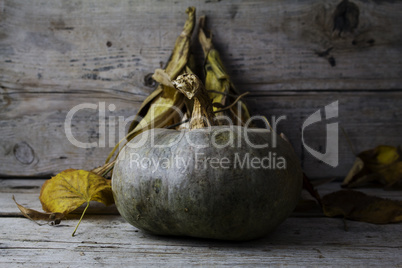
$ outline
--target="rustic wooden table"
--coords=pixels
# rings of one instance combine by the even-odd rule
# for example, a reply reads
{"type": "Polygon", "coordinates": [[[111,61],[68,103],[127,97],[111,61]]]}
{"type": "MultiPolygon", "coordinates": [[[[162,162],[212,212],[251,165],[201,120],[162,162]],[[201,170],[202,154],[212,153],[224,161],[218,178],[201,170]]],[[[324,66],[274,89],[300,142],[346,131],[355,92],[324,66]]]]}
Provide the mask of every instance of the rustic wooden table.
{"type": "MultiPolygon", "coordinates": [[[[316,209],[295,213],[289,218],[273,233],[265,238],[253,241],[238,243],[198,239],[154,236],[143,232],[130,225],[119,215],[114,207],[106,207],[94,204],[85,217],[74,238],[71,234],[80,216],[79,214],[72,214],[58,226],[39,225],[21,216],[12,198],[13,194],[19,203],[34,209],[42,210],[38,198],[41,186],[45,180],[14,180],[2,179],[0,185],[0,267],[20,266],[47,267],[56,265],[61,267],[122,266],[170,266],[174,267],[194,265],[211,266],[233,266],[237,265],[260,266],[368,266],[394,267],[402,265],[401,224],[377,225],[352,221],[344,221],[339,218],[326,218],[316,209]]],[[[366,193],[398,199],[402,199],[401,191],[386,192],[380,189],[362,189],[366,193]]],[[[329,183],[317,188],[322,195],[339,189],[339,183],[329,183]]]]}

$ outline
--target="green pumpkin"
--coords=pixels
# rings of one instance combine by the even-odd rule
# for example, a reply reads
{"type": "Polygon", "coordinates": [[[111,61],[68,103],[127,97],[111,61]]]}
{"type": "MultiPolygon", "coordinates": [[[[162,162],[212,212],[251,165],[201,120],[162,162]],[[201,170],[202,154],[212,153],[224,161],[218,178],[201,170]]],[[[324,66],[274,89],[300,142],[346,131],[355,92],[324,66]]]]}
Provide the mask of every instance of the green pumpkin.
{"type": "Polygon", "coordinates": [[[247,240],[259,238],[268,234],[288,217],[299,201],[302,185],[302,172],[300,163],[293,149],[289,143],[267,129],[253,129],[235,126],[211,126],[213,127],[188,130],[152,129],[139,134],[127,144],[120,154],[115,165],[112,178],[112,188],[117,208],[120,213],[129,223],[142,230],[159,235],[187,236],[228,240],[247,240]]]}

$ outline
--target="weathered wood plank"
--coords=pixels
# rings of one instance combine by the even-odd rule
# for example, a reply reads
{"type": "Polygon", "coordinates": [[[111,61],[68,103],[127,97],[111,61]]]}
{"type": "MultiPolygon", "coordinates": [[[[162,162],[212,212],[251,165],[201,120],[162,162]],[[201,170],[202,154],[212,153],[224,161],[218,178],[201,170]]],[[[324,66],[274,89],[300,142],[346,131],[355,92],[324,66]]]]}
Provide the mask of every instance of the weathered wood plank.
{"type": "MultiPolygon", "coordinates": [[[[107,1],[76,1],[70,2],[37,0],[33,1],[3,1],[0,10],[0,176],[39,176],[57,172],[70,167],[90,169],[101,164],[118,138],[108,138],[112,127],[99,121],[98,111],[86,109],[77,113],[73,121],[73,134],[80,142],[97,142],[104,139],[106,147],[85,149],[75,147],[65,138],[64,123],[68,111],[79,104],[105,102],[107,118],[120,116],[127,118],[136,112],[141,102],[152,89],[145,85],[144,77],[166,62],[185,19],[184,8],[194,3],[190,1],[175,2],[171,1],[122,1],[113,4],[107,1]],[[113,112],[108,111],[109,103],[117,107],[113,112]],[[105,124],[105,135],[100,131],[105,124]]],[[[387,1],[353,1],[360,10],[359,23],[353,33],[333,34],[333,16],[337,1],[297,1],[208,1],[195,3],[199,15],[208,15],[208,24],[214,31],[216,44],[228,69],[240,91],[251,91],[254,96],[247,98],[256,113],[267,115],[287,115],[288,119],[279,128],[290,138],[302,160],[303,166],[310,177],[344,177],[354,158],[343,138],[340,142],[340,165],[335,169],[318,162],[301,148],[301,125],[304,119],[317,109],[335,100],[340,100],[340,121],[358,150],[366,149],[381,143],[396,145],[401,144],[401,108],[402,65],[400,59],[402,48],[402,39],[399,33],[402,23],[399,13],[402,3],[387,1]],[[328,61],[332,56],[337,64],[332,67],[328,61]],[[375,94],[365,92],[371,89],[375,94]]],[[[323,126],[318,130],[311,130],[309,144],[315,148],[325,149],[325,130],[323,126]]]]}
{"type": "MultiPolygon", "coordinates": [[[[340,36],[333,33],[333,16],[338,1],[308,1],[300,2],[290,1],[251,1],[208,1],[195,3],[199,14],[208,16],[210,25],[215,35],[216,46],[221,50],[223,58],[236,83],[263,90],[300,89],[380,89],[401,88],[401,39],[399,30],[402,26],[399,13],[402,6],[401,2],[353,1],[360,10],[359,23],[353,34],[344,33],[340,36]],[[333,68],[328,62],[329,55],[335,59],[336,64],[333,68]],[[318,57],[318,53],[328,51],[327,56],[318,57]]],[[[146,74],[159,67],[160,62],[166,62],[185,17],[184,11],[187,6],[194,5],[193,1],[162,1],[122,1],[112,4],[107,1],[75,1],[70,4],[63,4],[59,1],[4,1],[2,7],[0,58],[2,64],[0,80],[8,88],[16,89],[47,84],[46,91],[84,89],[98,90],[133,91],[132,85],[141,85],[146,74]]]]}
{"type": "Polygon", "coordinates": [[[283,131],[291,142],[301,159],[302,165],[307,175],[311,178],[336,177],[343,178],[351,167],[355,159],[353,150],[357,153],[374,147],[378,145],[385,144],[396,146],[402,144],[402,139],[400,135],[402,128],[402,108],[402,94],[398,92],[390,92],[386,94],[346,92],[326,93],[299,93],[285,97],[281,94],[275,95],[261,95],[250,101],[250,107],[254,108],[254,114],[266,115],[268,119],[273,115],[278,119],[280,115],[285,115],[286,119],[278,122],[278,133],[283,131]],[[312,156],[306,149],[306,145],[322,153],[326,152],[327,144],[327,134],[326,127],[328,123],[339,123],[339,144],[338,159],[339,163],[337,167],[331,167],[312,156]],[[338,100],[338,118],[325,120],[324,106],[338,100]],[[307,118],[319,109],[323,119],[320,122],[302,129],[303,125],[307,118]],[[302,142],[302,131],[304,135],[305,143],[302,142]]]}
{"type": "MultiPolygon", "coordinates": [[[[130,123],[126,119],[135,114],[142,100],[138,95],[130,95],[118,96],[108,93],[97,94],[96,96],[83,92],[82,94],[72,93],[62,96],[54,94],[10,94],[10,104],[0,116],[0,153],[2,160],[0,164],[0,175],[29,176],[55,173],[68,168],[76,168],[91,169],[102,164],[111,150],[119,139],[119,135],[124,138],[125,130],[119,134],[119,129],[124,129],[130,123]],[[90,103],[98,108],[80,110],[74,115],[72,123],[72,133],[75,139],[83,143],[104,142],[104,147],[80,148],[71,143],[66,135],[64,123],[69,110],[83,103],[90,103]],[[106,117],[104,122],[99,121],[99,107],[104,103],[106,117]],[[117,108],[113,111],[108,110],[109,105],[113,105],[117,108]],[[22,158],[18,151],[25,152],[22,158]],[[109,120],[114,118],[114,122],[109,120]]],[[[339,165],[335,168],[321,162],[309,154],[304,148],[301,137],[301,129],[304,121],[318,109],[324,110],[324,106],[338,100],[339,104],[339,117],[332,120],[344,128],[356,151],[366,150],[380,144],[387,144],[396,146],[401,144],[402,119],[402,92],[390,92],[380,95],[376,93],[335,92],[317,93],[312,92],[294,93],[266,93],[262,94],[253,92],[246,100],[255,115],[265,115],[271,121],[271,116],[286,116],[286,120],[278,122],[278,131],[285,133],[292,143],[308,176],[312,178],[335,177],[344,177],[355,159],[347,140],[339,129],[339,165]]],[[[307,145],[322,152],[326,151],[326,122],[322,121],[305,129],[305,141],[307,145]]]]}
{"type": "Polygon", "coordinates": [[[341,219],[308,218],[288,218],[274,233],[263,239],[241,243],[232,243],[207,240],[153,236],[138,230],[127,223],[119,216],[88,216],[81,225],[75,237],[71,237],[71,232],[78,219],[78,214],[75,219],[66,221],[60,227],[39,226],[22,218],[0,218],[0,229],[1,265],[51,266],[57,263],[62,266],[76,267],[105,265],[109,267],[122,266],[164,266],[173,267],[193,265],[222,266],[248,265],[253,266],[357,266],[380,266],[397,267],[402,261],[400,253],[402,243],[394,237],[400,230],[400,224],[386,225],[377,225],[355,222],[347,222],[349,232],[345,230],[341,219]]]}
{"type": "Polygon", "coordinates": [[[118,127],[129,126],[129,121],[119,122],[119,117],[126,119],[134,115],[140,104],[137,96],[117,96],[104,93],[98,94],[94,97],[90,94],[84,92],[80,93],[62,95],[56,94],[10,94],[10,105],[6,108],[6,112],[0,115],[1,129],[0,149],[2,160],[0,166],[0,174],[6,174],[18,176],[33,176],[48,175],[69,168],[79,168],[92,169],[103,164],[108,154],[119,140],[125,136],[126,131],[122,129],[120,138],[118,127]],[[71,124],[68,124],[72,131],[73,139],[68,139],[65,130],[65,121],[69,111],[78,105],[88,103],[97,106],[92,109],[80,109],[73,116],[71,124]],[[93,142],[105,141],[105,145],[97,148],[80,148],[71,143],[70,140],[89,144],[93,142]],[[17,157],[16,153],[19,145],[24,145],[20,148],[27,148],[23,157],[17,157]],[[105,118],[99,115],[102,103],[104,103],[105,118]],[[109,109],[109,105],[115,105],[116,109],[113,113],[109,109]],[[115,122],[109,121],[111,117],[115,118],[115,122]],[[109,137],[111,133],[115,134],[114,138],[109,137]],[[24,160],[26,158],[31,159],[31,161],[24,160]],[[104,118],[104,122],[99,120],[104,118]]]}

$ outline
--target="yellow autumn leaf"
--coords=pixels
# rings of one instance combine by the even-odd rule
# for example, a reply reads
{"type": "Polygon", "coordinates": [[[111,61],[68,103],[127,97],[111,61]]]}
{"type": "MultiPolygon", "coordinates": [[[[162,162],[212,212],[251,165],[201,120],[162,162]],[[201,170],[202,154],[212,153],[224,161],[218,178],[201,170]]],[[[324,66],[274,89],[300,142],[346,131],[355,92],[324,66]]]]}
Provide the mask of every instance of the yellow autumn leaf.
{"type": "Polygon", "coordinates": [[[381,145],[372,149],[359,153],[353,166],[343,181],[342,186],[350,188],[361,186],[369,182],[377,182],[384,185],[387,188],[395,187],[402,182],[402,159],[400,149],[399,147],[381,145]]]}
{"type": "Polygon", "coordinates": [[[384,165],[388,165],[393,163],[399,159],[400,157],[397,147],[389,146],[382,145],[375,148],[376,152],[375,153],[377,162],[380,164],[384,165]]]}
{"type": "Polygon", "coordinates": [[[91,172],[83,170],[68,169],[58,174],[43,184],[39,198],[43,208],[47,212],[55,212],[67,214],[73,211],[86,202],[93,201],[97,201],[108,205],[113,204],[113,198],[112,196],[110,182],[104,178],[91,172]]]}
{"type": "Polygon", "coordinates": [[[43,209],[48,212],[68,214],[76,209],[86,202],[87,204],[75,229],[72,235],[74,235],[89,205],[89,201],[95,201],[110,205],[114,203],[110,181],[94,173],[88,171],[82,170],[68,169],[58,174],[43,184],[39,198],[41,202],[43,209]]]}
{"type": "Polygon", "coordinates": [[[381,224],[401,222],[402,220],[402,200],[396,200],[386,199],[374,196],[367,195],[359,191],[347,190],[341,190],[327,195],[322,198],[323,210],[325,215],[329,217],[343,216],[345,218],[353,220],[377,224],[381,224]]]}
{"type": "Polygon", "coordinates": [[[54,177],[44,183],[42,187],[39,199],[41,201],[43,209],[48,212],[68,214],[76,209],[86,202],[93,201],[97,201],[109,205],[114,203],[111,188],[110,181],[94,173],[88,171],[82,170],[68,169],[58,174],[54,177]]]}

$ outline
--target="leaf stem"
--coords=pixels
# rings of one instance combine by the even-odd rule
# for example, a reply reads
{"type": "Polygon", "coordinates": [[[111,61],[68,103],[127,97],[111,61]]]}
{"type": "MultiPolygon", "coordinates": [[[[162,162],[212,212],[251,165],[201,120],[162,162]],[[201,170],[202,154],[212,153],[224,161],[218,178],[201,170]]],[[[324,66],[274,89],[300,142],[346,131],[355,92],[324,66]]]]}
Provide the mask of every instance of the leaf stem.
{"type": "Polygon", "coordinates": [[[249,92],[246,92],[242,94],[237,97],[235,101],[231,104],[218,110],[214,111],[214,113],[218,113],[229,109],[233,107],[241,98],[249,94],[249,92]]]}
{"type": "Polygon", "coordinates": [[[83,212],[82,213],[81,217],[75,229],[72,234],[73,238],[77,230],[79,225],[80,225],[81,221],[82,220],[85,213],[89,206],[90,202],[88,201],[86,206],[83,212]]]}
{"type": "Polygon", "coordinates": [[[176,89],[183,93],[189,100],[194,99],[193,109],[191,117],[190,126],[190,130],[196,129],[203,128],[207,126],[215,125],[215,116],[213,112],[212,103],[204,86],[200,79],[194,74],[184,73],[176,78],[172,83],[176,89]]]}

